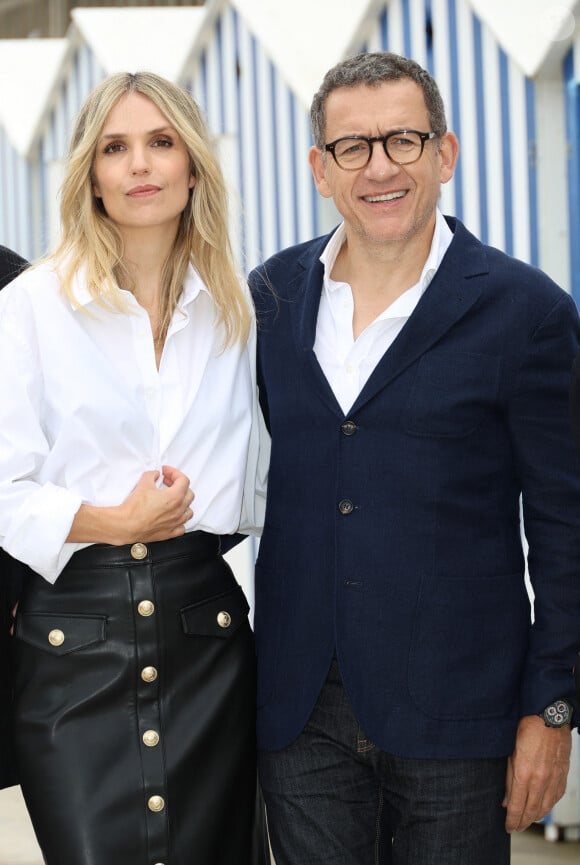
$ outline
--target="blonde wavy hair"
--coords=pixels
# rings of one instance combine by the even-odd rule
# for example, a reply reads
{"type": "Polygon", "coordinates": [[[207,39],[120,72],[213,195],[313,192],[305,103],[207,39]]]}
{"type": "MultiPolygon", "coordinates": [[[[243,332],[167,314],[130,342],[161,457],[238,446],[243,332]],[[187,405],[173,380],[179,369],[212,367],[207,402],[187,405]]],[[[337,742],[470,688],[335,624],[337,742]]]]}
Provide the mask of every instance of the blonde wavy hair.
{"type": "Polygon", "coordinates": [[[163,268],[160,308],[160,337],[164,338],[181,293],[190,261],[194,265],[212,296],[225,331],[225,345],[246,340],[250,329],[251,313],[237,274],[228,234],[227,193],[224,179],[199,107],[186,91],[158,75],[147,72],[115,74],[102,81],[91,93],[79,112],[73,132],[61,194],[61,239],[53,254],[66,296],[76,305],[73,287],[75,275],[80,268],[85,268],[87,287],[92,297],[102,305],[124,311],[123,299],[118,286],[133,290],[132,278],[123,260],[123,243],[117,227],[105,213],[100,200],[93,194],[92,171],[97,143],[109,112],[125,94],[138,93],[150,99],[165,116],[184,142],[191,160],[191,170],[196,179],[195,190],[183,212],[173,248],[163,268]]]}

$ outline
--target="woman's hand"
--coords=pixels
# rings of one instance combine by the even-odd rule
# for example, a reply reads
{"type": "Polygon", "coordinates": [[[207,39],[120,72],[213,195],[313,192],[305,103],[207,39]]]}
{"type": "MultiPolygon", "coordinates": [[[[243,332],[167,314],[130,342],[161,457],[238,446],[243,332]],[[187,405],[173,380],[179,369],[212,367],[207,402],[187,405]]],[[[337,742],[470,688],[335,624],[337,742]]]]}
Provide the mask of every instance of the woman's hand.
{"type": "Polygon", "coordinates": [[[193,512],[190,506],[194,498],[187,476],[174,467],[162,466],[162,486],[156,485],[160,475],[159,471],[145,471],[134,489],[121,504],[115,507],[100,507],[89,505],[82,505],[75,516],[67,541],[75,543],[103,543],[121,545],[137,542],[158,541],[177,537],[185,533],[185,523],[192,517],[193,512]]]}
{"type": "Polygon", "coordinates": [[[179,470],[169,466],[163,466],[162,487],[156,486],[160,473],[156,471],[149,471],[144,473],[133,491],[119,507],[121,519],[129,538],[121,543],[131,543],[135,541],[157,541],[184,535],[186,522],[194,515],[190,506],[194,498],[194,494],[189,486],[189,479],[179,470]]]}

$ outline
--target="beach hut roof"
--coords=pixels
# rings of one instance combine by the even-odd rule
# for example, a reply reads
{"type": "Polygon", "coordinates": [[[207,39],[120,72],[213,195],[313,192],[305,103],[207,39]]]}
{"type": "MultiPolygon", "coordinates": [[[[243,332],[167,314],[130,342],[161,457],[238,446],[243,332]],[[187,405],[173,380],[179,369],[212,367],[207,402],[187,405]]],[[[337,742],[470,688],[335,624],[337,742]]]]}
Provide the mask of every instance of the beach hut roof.
{"type": "Polygon", "coordinates": [[[88,45],[107,74],[123,71],[135,72],[141,70],[153,71],[175,82],[179,82],[183,67],[189,55],[191,47],[205,14],[205,7],[124,7],[76,8],[71,11],[73,26],[88,45]]]}

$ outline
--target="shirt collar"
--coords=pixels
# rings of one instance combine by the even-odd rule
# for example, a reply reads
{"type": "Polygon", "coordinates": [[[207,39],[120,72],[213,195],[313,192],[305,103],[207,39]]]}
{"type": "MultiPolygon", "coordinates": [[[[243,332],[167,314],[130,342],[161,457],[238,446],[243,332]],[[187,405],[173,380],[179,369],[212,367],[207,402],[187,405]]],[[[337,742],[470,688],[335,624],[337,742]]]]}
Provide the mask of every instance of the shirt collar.
{"type": "MultiPolygon", "coordinates": [[[[187,272],[183,290],[180,297],[179,306],[183,308],[193,302],[202,290],[211,297],[210,293],[198,272],[190,262],[187,272]]],[[[76,303],[72,304],[73,308],[86,307],[95,302],[88,289],[85,277],[86,269],[83,265],[77,272],[73,280],[73,290],[76,303]]]]}
{"type": "MultiPolygon", "coordinates": [[[[429,253],[422,270],[421,275],[417,284],[422,294],[431,282],[453,238],[453,234],[440,210],[436,208],[436,215],[435,228],[429,253]]],[[[324,266],[324,279],[325,287],[331,292],[336,290],[341,284],[332,280],[330,274],[340,250],[346,238],[346,229],[343,221],[332,236],[321,254],[320,259],[324,266]]]]}

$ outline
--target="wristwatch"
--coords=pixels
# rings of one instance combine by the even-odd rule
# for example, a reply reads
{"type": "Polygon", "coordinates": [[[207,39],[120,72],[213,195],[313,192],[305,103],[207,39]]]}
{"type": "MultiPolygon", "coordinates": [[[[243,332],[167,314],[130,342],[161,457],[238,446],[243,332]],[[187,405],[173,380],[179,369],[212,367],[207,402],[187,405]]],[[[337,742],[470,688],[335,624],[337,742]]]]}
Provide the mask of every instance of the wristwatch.
{"type": "Polygon", "coordinates": [[[559,699],[548,705],[540,715],[543,719],[546,726],[549,727],[560,728],[570,723],[572,714],[572,707],[568,701],[564,699],[559,699]]]}

